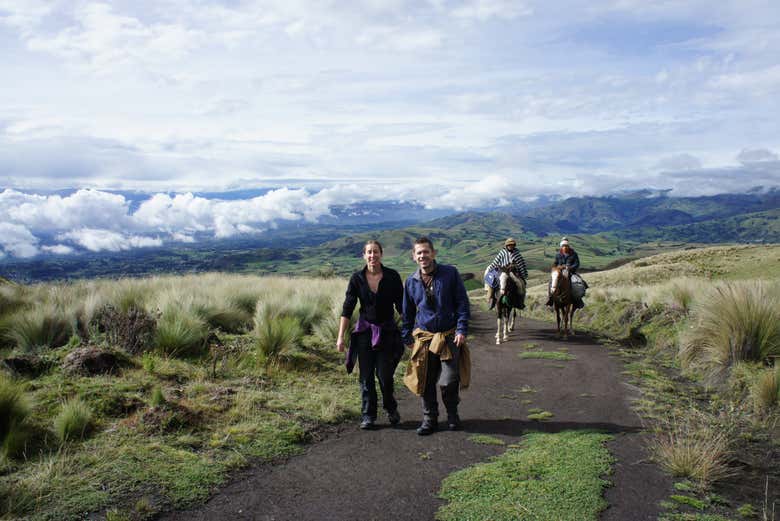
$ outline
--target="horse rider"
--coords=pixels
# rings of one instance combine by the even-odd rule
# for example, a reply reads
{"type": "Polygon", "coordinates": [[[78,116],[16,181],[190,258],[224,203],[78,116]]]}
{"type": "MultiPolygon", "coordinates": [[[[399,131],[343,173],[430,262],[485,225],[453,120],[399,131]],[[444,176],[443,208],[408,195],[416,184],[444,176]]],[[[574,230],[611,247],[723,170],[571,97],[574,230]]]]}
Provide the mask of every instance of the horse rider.
{"type": "MultiPolygon", "coordinates": [[[[559,244],[560,248],[558,252],[556,253],[554,265],[557,266],[566,266],[570,277],[576,273],[580,266],[579,258],[577,253],[570,245],[567,237],[563,237],[559,244]]],[[[578,309],[584,307],[584,303],[581,297],[575,297],[575,308],[578,309]]],[[[552,295],[549,296],[546,306],[552,306],[553,304],[552,295]]]]}
{"type": "MultiPolygon", "coordinates": [[[[526,282],[528,277],[527,267],[524,258],[517,249],[515,239],[511,238],[507,238],[504,243],[504,247],[498,253],[494,259],[488,266],[485,271],[485,278],[490,271],[500,269],[505,266],[512,266],[509,274],[515,283],[521,296],[521,302],[520,309],[524,308],[526,282]]],[[[491,309],[495,306],[494,289],[492,285],[486,284],[487,296],[487,301],[491,309]]]]}

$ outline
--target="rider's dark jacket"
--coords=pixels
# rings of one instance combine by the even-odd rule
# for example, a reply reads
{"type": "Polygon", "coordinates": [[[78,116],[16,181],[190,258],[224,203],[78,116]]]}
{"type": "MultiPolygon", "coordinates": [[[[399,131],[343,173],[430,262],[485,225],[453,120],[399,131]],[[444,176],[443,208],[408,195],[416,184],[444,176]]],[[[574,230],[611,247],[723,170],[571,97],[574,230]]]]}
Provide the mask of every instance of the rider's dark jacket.
{"type": "Polygon", "coordinates": [[[568,249],[570,250],[569,254],[564,254],[561,250],[556,254],[555,261],[555,265],[557,266],[566,265],[572,273],[576,273],[580,265],[579,259],[577,253],[571,248],[568,249]]]}

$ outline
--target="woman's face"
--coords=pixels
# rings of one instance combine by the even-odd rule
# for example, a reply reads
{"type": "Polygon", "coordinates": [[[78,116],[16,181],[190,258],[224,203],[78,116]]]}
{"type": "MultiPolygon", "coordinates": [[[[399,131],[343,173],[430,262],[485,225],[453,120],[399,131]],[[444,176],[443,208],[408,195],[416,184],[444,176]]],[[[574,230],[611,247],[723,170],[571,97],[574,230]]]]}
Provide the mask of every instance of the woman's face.
{"type": "Polygon", "coordinates": [[[364,247],[364,251],[363,256],[367,264],[370,268],[377,267],[381,264],[382,253],[378,245],[374,244],[369,244],[364,247]]]}

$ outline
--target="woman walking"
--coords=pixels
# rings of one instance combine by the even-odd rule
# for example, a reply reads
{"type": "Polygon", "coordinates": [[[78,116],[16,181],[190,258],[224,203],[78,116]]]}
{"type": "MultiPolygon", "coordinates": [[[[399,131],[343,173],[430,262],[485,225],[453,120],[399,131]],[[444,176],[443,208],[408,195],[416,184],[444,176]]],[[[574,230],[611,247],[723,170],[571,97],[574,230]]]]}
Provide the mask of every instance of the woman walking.
{"type": "Polygon", "coordinates": [[[344,336],[356,304],[360,303],[359,318],[352,334],[347,360],[347,370],[351,371],[356,356],[359,368],[362,403],[362,417],[360,428],[366,430],[374,429],[377,416],[377,395],[375,383],[375,375],[379,382],[384,405],[390,425],[396,425],[401,421],[394,396],[393,375],[404,349],[394,315],[394,310],[402,314],[403,287],[399,273],[381,264],[383,252],[381,244],[375,240],[368,240],[363,247],[363,257],[367,265],[352,275],[348,284],[342,310],[336,347],[339,352],[343,352],[345,347],[344,336]]]}

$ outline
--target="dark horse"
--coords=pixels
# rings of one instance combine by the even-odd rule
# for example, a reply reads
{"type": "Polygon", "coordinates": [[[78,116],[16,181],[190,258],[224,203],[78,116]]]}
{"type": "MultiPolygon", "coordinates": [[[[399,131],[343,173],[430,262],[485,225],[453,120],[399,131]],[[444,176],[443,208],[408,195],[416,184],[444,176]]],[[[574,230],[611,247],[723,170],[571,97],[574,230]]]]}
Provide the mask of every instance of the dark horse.
{"type": "Polygon", "coordinates": [[[569,334],[574,335],[573,324],[573,317],[575,310],[575,300],[572,294],[571,282],[569,276],[569,272],[566,266],[553,266],[551,270],[551,277],[550,294],[552,298],[557,320],[558,331],[558,335],[567,338],[569,334]]]}
{"type": "Polygon", "coordinates": [[[496,303],[497,323],[496,344],[509,340],[509,332],[513,331],[517,315],[517,309],[521,309],[522,298],[520,293],[525,288],[519,288],[509,273],[513,267],[510,266],[501,267],[501,273],[499,277],[499,292],[496,303]]]}

